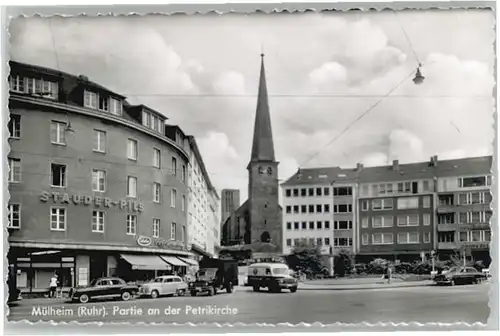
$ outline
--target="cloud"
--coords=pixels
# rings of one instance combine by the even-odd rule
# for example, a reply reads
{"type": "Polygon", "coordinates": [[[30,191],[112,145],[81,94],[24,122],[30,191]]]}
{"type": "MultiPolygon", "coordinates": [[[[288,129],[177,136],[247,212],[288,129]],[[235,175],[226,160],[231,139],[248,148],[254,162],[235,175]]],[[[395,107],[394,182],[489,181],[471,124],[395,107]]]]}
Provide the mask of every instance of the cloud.
{"type": "Polygon", "coordinates": [[[412,11],[398,12],[399,21],[392,13],[310,13],[302,15],[186,16],[166,20],[155,17],[91,18],[54,18],[50,27],[46,18],[26,18],[13,20],[10,27],[12,59],[54,68],[76,74],[85,74],[92,80],[123,94],[133,103],[143,103],[165,114],[171,123],[178,124],[189,134],[196,136],[212,179],[219,189],[228,187],[241,189],[243,201],[247,191],[246,166],[250,157],[260,61],[261,44],[265,46],[266,73],[277,160],[280,161],[280,179],[296,172],[297,167],[326,166],[354,166],[358,161],[369,165],[384,164],[393,159],[404,161],[425,160],[436,154],[443,158],[491,154],[494,135],[493,124],[494,51],[491,45],[495,38],[493,27],[495,17],[486,11],[412,11]],[[423,62],[424,84],[416,86],[411,80],[417,65],[416,55],[423,62]],[[402,31],[401,24],[405,27],[411,46],[402,31]]]}

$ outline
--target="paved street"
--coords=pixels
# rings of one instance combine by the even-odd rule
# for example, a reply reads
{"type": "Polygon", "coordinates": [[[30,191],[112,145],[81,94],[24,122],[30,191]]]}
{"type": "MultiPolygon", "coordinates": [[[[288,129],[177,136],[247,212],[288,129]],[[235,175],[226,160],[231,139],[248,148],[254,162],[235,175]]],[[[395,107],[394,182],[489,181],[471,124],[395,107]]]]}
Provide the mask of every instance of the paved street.
{"type": "Polygon", "coordinates": [[[450,287],[449,286],[379,289],[356,291],[299,291],[293,294],[286,292],[274,294],[264,292],[254,293],[248,288],[241,288],[234,294],[222,294],[211,297],[204,296],[192,297],[172,297],[156,299],[139,299],[127,302],[110,302],[82,304],[63,303],[46,299],[26,300],[17,306],[11,308],[9,320],[51,321],[69,321],[76,320],[80,322],[102,321],[113,322],[169,322],[184,323],[189,322],[200,323],[204,322],[233,323],[239,322],[250,323],[260,322],[271,323],[311,323],[315,322],[330,323],[338,322],[353,323],[365,321],[369,323],[414,321],[423,322],[486,322],[489,315],[488,298],[489,284],[450,287]],[[32,316],[38,308],[42,309],[57,308],[66,308],[66,316],[32,316]],[[217,314],[208,310],[204,313],[195,309],[208,307],[223,308],[228,307],[230,311],[221,311],[217,314]],[[105,307],[106,317],[94,316],[78,316],[82,306],[87,308],[85,313],[102,314],[105,307]],[[158,314],[152,314],[155,307],[158,314]]]}

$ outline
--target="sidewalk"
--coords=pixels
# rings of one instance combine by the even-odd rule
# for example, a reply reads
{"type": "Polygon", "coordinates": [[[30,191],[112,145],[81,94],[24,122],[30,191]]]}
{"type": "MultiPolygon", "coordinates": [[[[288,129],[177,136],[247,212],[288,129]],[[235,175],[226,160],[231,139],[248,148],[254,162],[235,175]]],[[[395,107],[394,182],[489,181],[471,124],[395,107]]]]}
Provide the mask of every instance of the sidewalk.
{"type": "Polygon", "coordinates": [[[390,283],[384,282],[378,280],[371,279],[371,282],[362,282],[354,283],[351,279],[351,283],[346,283],[346,281],[337,281],[340,283],[332,283],[333,281],[324,284],[316,283],[320,281],[308,281],[303,283],[299,283],[299,290],[360,290],[377,289],[400,288],[414,287],[431,286],[435,284],[432,280],[420,281],[409,281],[395,280],[390,283]]]}

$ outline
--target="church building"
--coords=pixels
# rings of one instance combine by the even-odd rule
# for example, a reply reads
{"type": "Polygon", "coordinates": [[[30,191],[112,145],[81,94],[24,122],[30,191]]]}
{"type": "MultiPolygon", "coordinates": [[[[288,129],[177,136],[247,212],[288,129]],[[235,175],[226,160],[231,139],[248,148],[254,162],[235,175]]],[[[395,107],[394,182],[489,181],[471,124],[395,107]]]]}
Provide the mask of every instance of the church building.
{"type": "Polygon", "coordinates": [[[264,55],[261,54],[261,67],[254,130],[252,150],[247,168],[249,177],[248,184],[248,200],[229,216],[223,225],[222,246],[242,245],[257,246],[263,242],[267,252],[282,252],[282,209],[279,203],[279,191],[278,168],[279,162],[276,161],[275,156],[268,97],[264,63],[264,55]]]}

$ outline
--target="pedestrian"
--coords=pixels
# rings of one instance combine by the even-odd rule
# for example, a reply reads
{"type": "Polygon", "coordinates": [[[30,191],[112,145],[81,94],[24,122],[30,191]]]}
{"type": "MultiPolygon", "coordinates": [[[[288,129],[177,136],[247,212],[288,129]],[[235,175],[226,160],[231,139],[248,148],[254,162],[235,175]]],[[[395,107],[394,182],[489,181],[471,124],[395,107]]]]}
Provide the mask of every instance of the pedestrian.
{"type": "Polygon", "coordinates": [[[387,283],[389,284],[391,283],[392,273],[392,269],[390,265],[388,265],[386,269],[386,273],[387,283]]]}
{"type": "Polygon", "coordinates": [[[57,274],[55,274],[51,277],[49,286],[50,288],[49,294],[49,298],[53,298],[56,297],[56,292],[58,284],[58,278],[57,274]]]}

